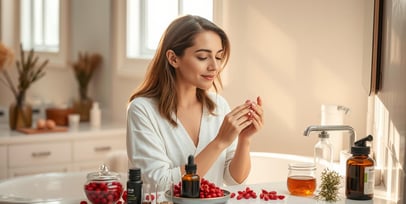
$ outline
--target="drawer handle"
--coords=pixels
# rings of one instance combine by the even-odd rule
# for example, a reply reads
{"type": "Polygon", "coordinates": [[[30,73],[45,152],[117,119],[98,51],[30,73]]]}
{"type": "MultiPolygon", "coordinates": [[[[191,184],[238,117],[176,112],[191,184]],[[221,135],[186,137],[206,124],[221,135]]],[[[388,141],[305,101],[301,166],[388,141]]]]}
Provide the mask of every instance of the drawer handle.
{"type": "Polygon", "coordinates": [[[94,148],[95,152],[98,152],[107,151],[111,150],[111,146],[104,146],[100,147],[96,147],[94,148]]]}
{"type": "Polygon", "coordinates": [[[47,152],[34,152],[32,153],[32,157],[41,157],[50,156],[51,154],[51,152],[49,151],[45,151],[47,152]]]}

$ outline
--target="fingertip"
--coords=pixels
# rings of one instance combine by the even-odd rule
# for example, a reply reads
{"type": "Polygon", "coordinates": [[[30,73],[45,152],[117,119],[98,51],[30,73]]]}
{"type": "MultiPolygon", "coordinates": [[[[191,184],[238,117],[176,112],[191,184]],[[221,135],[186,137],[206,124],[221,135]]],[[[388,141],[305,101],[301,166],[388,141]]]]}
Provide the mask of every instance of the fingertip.
{"type": "Polygon", "coordinates": [[[258,105],[262,105],[262,99],[259,95],[257,98],[257,103],[258,105]]]}

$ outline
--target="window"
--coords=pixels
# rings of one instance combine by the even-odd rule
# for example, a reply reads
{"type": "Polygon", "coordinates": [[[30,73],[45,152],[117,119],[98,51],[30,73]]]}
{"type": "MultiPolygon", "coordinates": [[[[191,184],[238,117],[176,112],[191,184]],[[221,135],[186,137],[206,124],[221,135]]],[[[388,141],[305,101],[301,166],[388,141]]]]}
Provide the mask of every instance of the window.
{"type": "Polygon", "coordinates": [[[59,1],[53,0],[21,0],[21,41],[23,45],[25,50],[34,49],[37,51],[54,52],[58,52],[59,48],[59,12],[59,1]]]}
{"type": "Polygon", "coordinates": [[[50,60],[51,65],[59,67],[66,67],[67,49],[67,35],[68,19],[67,15],[68,11],[68,1],[64,0],[20,0],[20,8],[19,12],[20,20],[20,40],[22,43],[24,50],[34,49],[39,55],[50,60]]]}
{"type": "Polygon", "coordinates": [[[202,0],[198,1],[192,0],[127,0],[126,21],[127,22],[126,37],[127,41],[126,46],[126,57],[129,58],[144,58],[142,57],[150,58],[154,53],[162,34],[171,21],[180,15],[189,14],[199,15],[213,21],[213,0],[202,0]]]}
{"type": "Polygon", "coordinates": [[[162,34],[170,22],[178,16],[184,14],[190,14],[199,15],[211,20],[221,26],[221,20],[222,1],[208,0],[119,0],[112,3],[114,12],[113,37],[114,41],[113,44],[115,52],[114,64],[116,64],[118,76],[127,77],[139,77],[144,76],[149,62],[153,55],[162,34]]]}

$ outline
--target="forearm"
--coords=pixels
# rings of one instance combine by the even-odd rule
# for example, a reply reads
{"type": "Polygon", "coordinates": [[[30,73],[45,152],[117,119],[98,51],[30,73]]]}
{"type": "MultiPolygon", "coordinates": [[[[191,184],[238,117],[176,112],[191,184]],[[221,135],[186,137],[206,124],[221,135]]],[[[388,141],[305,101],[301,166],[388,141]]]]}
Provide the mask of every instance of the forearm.
{"type": "Polygon", "coordinates": [[[235,154],[230,164],[230,173],[235,181],[239,183],[242,183],[248,176],[251,168],[250,149],[250,145],[251,141],[250,139],[246,139],[242,140],[241,137],[238,141],[238,142],[235,154]]]}
{"type": "Polygon", "coordinates": [[[221,142],[216,139],[215,139],[204,148],[195,158],[195,163],[196,163],[198,167],[197,169],[197,173],[202,177],[206,176],[205,175],[218,158],[220,154],[224,151],[227,146],[221,142]]]}

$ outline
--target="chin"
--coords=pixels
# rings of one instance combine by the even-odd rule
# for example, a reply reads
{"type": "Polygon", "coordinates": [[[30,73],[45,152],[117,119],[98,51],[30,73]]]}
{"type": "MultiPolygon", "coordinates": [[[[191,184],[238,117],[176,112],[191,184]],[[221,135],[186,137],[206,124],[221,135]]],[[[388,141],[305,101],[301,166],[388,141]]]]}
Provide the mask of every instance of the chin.
{"type": "Polygon", "coordinates": [[[206,91],[211,89],[212,87],[213,89],[213,85],[211,84],[209,85],[198,86],[198,88],[199,88],[206,91]]]}

